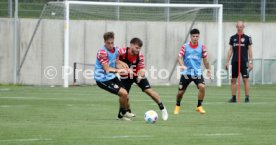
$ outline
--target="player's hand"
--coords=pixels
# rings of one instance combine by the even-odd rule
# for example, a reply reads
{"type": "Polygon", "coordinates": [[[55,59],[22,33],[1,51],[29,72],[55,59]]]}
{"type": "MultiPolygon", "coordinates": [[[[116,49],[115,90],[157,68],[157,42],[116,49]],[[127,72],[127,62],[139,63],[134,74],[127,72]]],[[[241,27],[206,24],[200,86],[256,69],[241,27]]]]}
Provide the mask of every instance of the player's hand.
{"type": "Polygon", "coordinates": [[[127,69],[117,69],[117,73],[120,75],[128,75],[129,74],[129,70],[127,69]]]}
{"type": "Polygon", "coordinates": [[[253,65],[254,64],[250,63],[248,65],[248,69],[250,72],[253,68],[253,65]]]}
{"type": "Polygon", "coordinates": [[[227,69],[228,71],[229,63],[226,63],[225,67],[226,71],[227,69]]]}
{"type": "Polygon", "coordinates": [[[137,73],[137,82],[138,84],[141,80],[141,79],[145,78],[145,70],[144,69],[140,69],[137,73]]]}
{"type": "Polygon", "coordinates": [[[119,60],[118,60],[116,64],[116,67],[120,69],[129,69],[128,65],[124,62],[119,60]]]}
{"type": "Polygon", "coordinates": [[[140,69],[137,73],[137,76],[144,77],[145,77],[145,70],[144,69],[140,69]]]}
{"type": "Polygon", "coordinates": [[[183,65],[179,66],[179,68],[183,70],[187,70],[187,67],[183,65]]]}
{"type": "Polygon", "coordinates": [[[207,70],[207,75],[208,79],[212,79],[212,75],[211,70],[207,70]]]}

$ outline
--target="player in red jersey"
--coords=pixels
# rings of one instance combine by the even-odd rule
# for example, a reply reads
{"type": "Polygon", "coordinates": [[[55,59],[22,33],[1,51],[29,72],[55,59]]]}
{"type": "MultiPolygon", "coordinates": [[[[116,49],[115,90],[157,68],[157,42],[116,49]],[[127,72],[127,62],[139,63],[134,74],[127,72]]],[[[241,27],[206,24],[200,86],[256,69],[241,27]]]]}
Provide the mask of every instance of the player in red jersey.
{"type": "MultiPolygon", "coordinates": [[[[163,120],[167,120],[168,119],[168,115],[167,111],[162,102],[159,95],[152,89],[147,78],[145,76],[145,72],[144,55],[140,53],[141,47],[142,49],[143,44],[142,40],[138,38],[133,38],[130,42],[130,46],[125,48],[120,48],[119,51],[119,59],[124,62],[128,65],[131,70],[132,68],[133,73],[130,73],[126,75],[121,75],[121,81],[127,91],[128,92],[129,92],[133,83],[136,83],[142,90],[144,92],[149,96],[157,103],[162,114],[162,118],[163,120]]],[[[120,64],[116,67],[120,68],[120,64]]],[[[130,108],[129,107],[129,112],[131,112],[130,108]]]]}

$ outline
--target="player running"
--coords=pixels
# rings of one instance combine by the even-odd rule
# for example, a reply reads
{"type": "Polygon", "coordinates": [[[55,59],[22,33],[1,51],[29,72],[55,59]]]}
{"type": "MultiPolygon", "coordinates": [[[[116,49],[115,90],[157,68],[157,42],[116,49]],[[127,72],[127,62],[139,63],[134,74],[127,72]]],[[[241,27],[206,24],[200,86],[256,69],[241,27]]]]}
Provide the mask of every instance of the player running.
{"type": "Polygon", "coordinates": [[[112,32],[105,32],[103,38],[104,36],[104,46],[103,46],[98,50],[97,55],[94,71],[94,78],[98,86],[103,89],[111,93],[115,94],[119,96],[119,100],[120,108],[118,115],[118,119],[130,121],[134,115],[128,112],[127,113],[128,105],[128,92],[124,88],[121,82],[117,77],[115,73],[119,73],[124,72],[128,67],[127,65],[119,60],[118,48],[114,47],[114,33],[112,32]],[[117,65],[120,61],[120,66],[125,69],[116,69],[116,63],[117,65]]]}
{"type": "Polygon", "coordinates": [[[206,113],[202,106],[202,104],[205,94],[205,86],[204,79],[202,75],[201,64],[201,59],[203,59],[203,62],[207,70],[208,74],[207,74],[210,79],[211,76],[210,67],[209,63],[207,59],[207,54],[206,47],[198,42],[200,33],[198,29],[192,29],[190,32],[191,40],[189,43],[185,43],[181,48],[178,58],[178,62],[180,66],[181,70],[181,78],[179,84],[179,88],[178,92],[176,96],[176,104],[174,112],[174,114],[179,114],[181,101],[188,85],[193,81],[196,85],[199,91],[198,94],[198,103],[196,109],[196,111],[202,114],[206,113]]]}
{"type": "MultiPolygon", "coordinates": [[[[140,53],[140,51],[143,45],[143,42],[138,38],[133,38],[130,42],[130,47],[122,48],[119,49],[119,59],[127,64],[130,69],[134,72],[127,75],[121,75],[121,81],[129,94],[129,92],[133,83],[136,83],[141,89],[144,92],[149,96],[156,102],[160,109],[162,114],[162,118],[163,120],[167,120],[168,119],[168,115],[167,111],[162,102],[159,95],[152,89],[149,83],[149,82],[145,76],[145,72],[144,55],[140,53]]],[[[130,108],[128,108],[130,113],[131,112],[130,108]]]]}

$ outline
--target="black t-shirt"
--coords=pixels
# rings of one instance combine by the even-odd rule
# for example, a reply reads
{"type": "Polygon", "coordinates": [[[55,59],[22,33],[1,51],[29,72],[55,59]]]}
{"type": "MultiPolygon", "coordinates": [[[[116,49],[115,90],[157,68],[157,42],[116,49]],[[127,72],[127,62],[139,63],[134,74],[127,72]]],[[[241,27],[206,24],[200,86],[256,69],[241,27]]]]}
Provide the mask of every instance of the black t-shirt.
{"type": "Polygon", "coordinates": [[[231,36],[229,44],[232,46],[233,52],[232,63],[234,62],[238,62],[238,53],[239,43],[242,45],[240,45],[241,47],[241,62],[248,62],[248,46],[252,45],[252,42],[251,37],[248,36],[244,34],[241,35],[241,39],[239,42],[239,38],[238,34],[234,34],[236,35],[231,36]]]}

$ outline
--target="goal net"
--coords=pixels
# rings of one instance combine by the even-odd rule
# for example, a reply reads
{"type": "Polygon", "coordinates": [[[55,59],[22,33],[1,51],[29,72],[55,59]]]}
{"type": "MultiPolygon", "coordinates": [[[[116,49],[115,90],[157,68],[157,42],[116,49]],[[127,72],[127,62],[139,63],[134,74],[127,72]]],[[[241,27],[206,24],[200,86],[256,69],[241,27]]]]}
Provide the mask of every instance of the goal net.
{"type": "MultiPolygon", "coordinates": [[[[93,79],[93,66],[95,62],[98,48],[103,45],[103,33],[110,31],[115,32],[115,45],[119,47],[125,47],[129,45],[129,41],[134,37],[138,37],[143,40],[144,44],[141,51],[145,56],[145,63],[147,71],[147,77],[152,84],[177,84],[179,75],[176,62],[177,56],[181,46],[185,43],[189,41],[189,31],[193,28],[198,28],[201,33],[200,42],[207,46],[209,56],[209,60],[215,71],[221,69],[222,39],[222,5],[218,4],[168,4],[134,3],[98,2],[70,1],[62,2],[49,2],[45,5],[38,22],[27,20],[26,25],[31,25],[34,29],[33,33],[27,32],[25,39],[27,45],[21,51],[20,65],[18,71],[21,82],[27,84],[50,85],[63,85],[65,88],[72,84],[76,84],[80,85],[84,84],[89,85],[95,83],[93,79]],[[33,74],[29,71],[37,72],[33,74]],[[34,77],[37,79],[28,79],[34,77]]],[[[221,84],[221,80],[215,77],[213,83],[219,85],[221,84]]]]}

